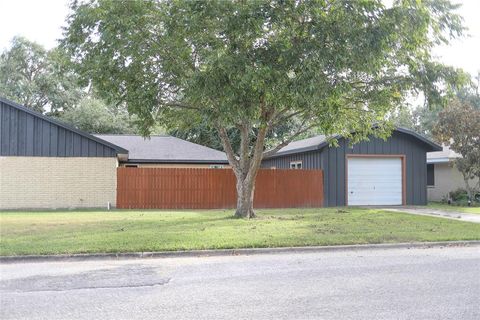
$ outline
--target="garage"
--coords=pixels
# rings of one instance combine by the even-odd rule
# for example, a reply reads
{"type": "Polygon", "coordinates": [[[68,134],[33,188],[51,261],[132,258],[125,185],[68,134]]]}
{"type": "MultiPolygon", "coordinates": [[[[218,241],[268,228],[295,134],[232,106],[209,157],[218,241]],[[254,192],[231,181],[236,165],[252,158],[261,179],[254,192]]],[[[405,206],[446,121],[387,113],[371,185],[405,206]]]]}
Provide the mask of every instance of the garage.
{"type": "Polygon", "coordinates": [[[403,190],[403,156],[350,156],[347,157],[347,205],[401,205],[404,203],[403,190]]]}
{"type": "Polygon", "coordinates": [[[408,129],[396,127],[392,132],[390,137],[383,139],[372,135],[362,141],[355,143],[341,136],[329,136],[319,135],[292,142],[273,155],[269,156],[263,160],[262,167],[272,169],[293,169],[300,170],[321,169],[324,173],[324,206],[331,207],[338,206],[373,205],[427,205],[427,169],[426,156],[427,152],[440,151],[442,147],[425,137],[408,129]],[[331,143],[332,139],[336,139],[336,144],[331,143]]]}

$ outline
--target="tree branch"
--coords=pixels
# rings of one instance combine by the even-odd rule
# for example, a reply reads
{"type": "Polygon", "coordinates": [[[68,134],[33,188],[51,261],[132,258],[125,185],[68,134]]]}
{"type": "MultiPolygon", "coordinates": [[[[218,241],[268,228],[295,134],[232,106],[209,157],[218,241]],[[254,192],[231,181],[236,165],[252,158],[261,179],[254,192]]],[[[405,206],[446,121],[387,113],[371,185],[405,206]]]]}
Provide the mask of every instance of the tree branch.
{"type": "Polygon", "coordinates": [[[200,111],[201,109],[198,107],[192,106],[179,102],[167,102],[169,103],[164,103],[165,106],[170,107],[182,109],[187,109],[200,111]]]}
{"type": "Polygon", "coordinates": [[[235,154],[231,144],[226,130],[224,127],[217,125],[217,130],[225,152],[226,152],[229,163],[231,164],[233,169],[237,175],[240,173],[240,167],[238,159],[235,156],[235,154]]]}
{"type": "Polygon", "coordinates": [[[263,153],[263,158],[268,157],[274,154],[282,148],[289,144],[291,142],[297,137],[301,134],[313,128],[316,125],[311,125],[301,129],[300,129],[295,133],[287,139],[284,140],[278,145],[272,149],[269,150],[263,153]]]}

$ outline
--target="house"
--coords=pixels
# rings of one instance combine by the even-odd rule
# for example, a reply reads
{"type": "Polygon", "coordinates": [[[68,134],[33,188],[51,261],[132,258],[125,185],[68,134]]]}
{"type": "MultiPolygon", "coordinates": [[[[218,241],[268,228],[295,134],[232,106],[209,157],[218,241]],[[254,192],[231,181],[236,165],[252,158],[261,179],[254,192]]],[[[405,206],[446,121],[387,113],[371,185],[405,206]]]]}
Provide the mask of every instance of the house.
{"type": "Polygon", "coordinates": [[[61,122],[43,115],[6,99],[0,98],[0,209],[27,208],[103,207],[109,204],[115,206],[116,196],[116,170],[119,159],[124,159],[128,157],[128,150],[76,129],[61,122]]]}
{"type": "MultiPolygon", "coordinates": [[[[215,168],[227,166],[225,153],[169,136],[154,136],[149,139],[130,135],[91,135],[0,97],[0,209],[30,208],[103,207],[110,205],[115,206],[118,197],[117,184],[118,166],[132,167],[215,168]]],[[[316,184],[323,196],[321,202],[326,206],[363,205],[421,205],[427,203],[427,152],[442,151],[441,147],[414,132],[398,127],[387,141],[375,138],[350,146],[347,140],[339,138],[338,147],[331,147],[324,135],[293,142],[262,162],[262,168],[323,169],[323,185],[320,179],[316,184]]],[[[301,196],[298,191],[305,178],[295,180],[295,189],[290,192],[301,196]]],[[[312,197],[313,187],[303,193],[312,197]]],[[[131,172],[134,179],[136,173],[149,174],[139,170],[131,172]]],[[[234,193],[235,186],[229,179],[229,187],[234,193]]],[[[187,207],[192,204],[179,203],[180,208],[187,207]]],[[[177,198],[175,194],[167,194],[172,198],[177,198]]],[[[297,203],[304,203],[300,196],[297,203]]],[[[157,192],[149,187],[149,193],[157,192]]],[[[132,179],[127,185],[137,182],[132,179]]]]}
{"type": "Polygon", "coordinates": [[[326,137],[321,135],[306,139],[293,142],[281,149],[275,154],[265,159],[262,164],[262,168],[320,169],[324,169],[324,206],[364,205],[427,205],[427,176],[426,153],[442,150],[441,146],[414,132],[403,128],[398,128],[393,131],[392,136],[385,141],[378,138],[372,137],[367,141],[360,142],[351,147],[346,139],[338,137],[338,147],[330,146],[326,137]]]}
{"type": "Polygon", "coordinates": [[[225,153],[217,150],[167,135],[156,135],[146,138],[136,135],[111,135],[97,134],[96,137],[121,147],[129,151],[128,159],[124,159],[120,161],[120,166],[133,167],[150,167],[201,168],[221,168],[228,167],[228,161],[225,153]]]}
{"type": "Polygon", "coordinates": [[[0,209],[39,208],[78,208],[115,206],[117,197],[117,166],[222,167],[228,164],[226,155],[222,152],[169,136],[155,136],[150,139],[145,139],[139,136],[107,135],[91,135],[52,118],[43,115],[6,99],[0,98],[0,209]]]}
{"type": "MultiPolygon", "coordinates": [[[[462,175],[455,165],[454,160],[461,157],[461,155],[453,151],[447,146],[443,146],[443,150],[434,152],[427,153],[427,173],[428,201],[438,201],[447,200],[449,197],[449,192],[460,188],[465,190],[465,182],[462,175]]],[[[472,181],[472,185],[474,185],[474,181],[472,181]]]]}

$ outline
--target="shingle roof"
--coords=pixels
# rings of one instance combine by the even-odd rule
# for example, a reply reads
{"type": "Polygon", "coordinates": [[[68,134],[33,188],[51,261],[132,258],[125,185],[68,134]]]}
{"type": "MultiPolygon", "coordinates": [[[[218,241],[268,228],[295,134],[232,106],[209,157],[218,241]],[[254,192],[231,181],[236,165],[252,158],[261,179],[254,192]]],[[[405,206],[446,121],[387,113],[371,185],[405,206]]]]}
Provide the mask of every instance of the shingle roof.
{"type": "Polygon", "coordinates": [[[300,152],[309,151],[317,148],[325,142],[326,142],[326,136],[322,135],[319,135],[305,139],[294,141],[290,143],[286,146],[280,149],[275,155],[275,156],[279,155],[283,155],[300,152]]]}
{"type": "MultiPolygon", "coordinates": [[[[286,155],[321,149],[328,145],[327,137],[323,135],[318,135],[313,137],[305,139],[294,141],[289,144],[281,149],[269,158],[286,155]]],[[[421,135],[408,129],[397,127],[395,130],[412,136],[429,146],[431,151],[437,151],[442,150],[440,146],[421,135]]],[[[333,138],[341,138],[341,136],[333,136],[333,138]]]]}
{"type": "Polygon", "coordinates": [[[225,153],[217,150],[174,137],[166,135],[156,135],[149,138],[144,138],[138,135],[111,135],[97,134],[94,136],[120,146],[129,151],[129,161],[134,162],[152,162],[175,163],[228,163],[227,158],[225,153]]]}
{"type": "Polygon", "coordinates": [[[427,163],[437,163],[448,162],[451,160],[462,157],[461,156],[461,155],[457,153],[452,150],[447,146],[443,146],[443,150],[441,151],[431,152],[427,153],[427,163]]]}

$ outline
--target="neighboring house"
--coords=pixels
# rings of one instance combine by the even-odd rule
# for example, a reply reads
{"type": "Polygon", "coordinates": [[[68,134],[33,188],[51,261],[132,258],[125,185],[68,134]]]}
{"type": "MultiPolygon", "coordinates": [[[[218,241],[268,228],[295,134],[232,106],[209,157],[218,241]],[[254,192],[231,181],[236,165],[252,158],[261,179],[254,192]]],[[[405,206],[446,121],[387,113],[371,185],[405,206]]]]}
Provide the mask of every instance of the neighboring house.
{"type": "Polygon", "coordinates": [[[368,141],[361,142],[350,147],[347,140],[342,138],[338,139],[338,147],[330,146],[324,135],[293,142],[263,161],[262,167],[266,168],[319,169],[324,169],[324,206],[362,205],[427,205],[427,175],[426,156],[427,152],[440,151],[441,147],[422,136],[407,129],[397,128],[386,141],[373,137],[368,141]]]}
{"type": "Polygon", "coordinates": [[[432,152],[427,153],[427,175],[428,197],[428,201],[437,201],[448,200],[449,196],[449,192],[460,188],[465,190],[465,182],[462,175],[454,164],[454,160],[461,157],[461,155],[455,152],[445,145],[442,151],[432,152]]]}
{"type": "Polygon", "coordinates": [[[193,143],[174,137],[166,135],[156,135],[146,138],[136,135],[110,135],[96,134],[95,136],[111,143],[119,146],[129,151],[129,158],[120,161],[120,166],[133,167],[161,167],[190,168],[194,167],[203,168],[221,168],[228,167],[228,161],[225,153],[217,150],[193,143]]]}
{"type": "Polygon", "coordinates": [[[118,159],[127,158],[128,151],[120,147],[91,135],[5,99],[0,98],[0,209],[19,208],[54,208],[77,207],[106,207],[108,203],[115,206],[116,196],[116,171],[118,159]]]}

